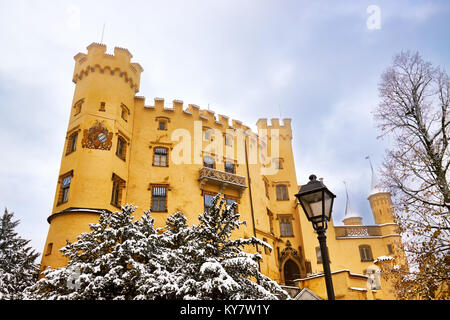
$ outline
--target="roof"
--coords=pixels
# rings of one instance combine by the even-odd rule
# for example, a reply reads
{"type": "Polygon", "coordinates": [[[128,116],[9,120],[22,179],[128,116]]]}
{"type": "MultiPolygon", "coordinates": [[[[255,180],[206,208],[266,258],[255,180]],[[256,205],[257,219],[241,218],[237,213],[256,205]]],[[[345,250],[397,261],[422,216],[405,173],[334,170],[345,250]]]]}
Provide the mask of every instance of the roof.
{"type": "Polygon", "coordinates": [[[345,215],[344,219],[356,217],[361,218],[361,215],[357,213],[351,205],[348,194],[347,187],[346,183],[344,182],[345,187],[346,191],[346,202],[345,215]]]}
{"type": "Polygon", "coordinates": [[[380,184],[380,182],[376,173],[373,168],[372,164],[369,157],[367,157],[365,158],[370,160],[369,161],[371,169],[371,185],[370,189],[369,196],[379,193],[383,193],[388,192],[382,188],[380,184]]]}

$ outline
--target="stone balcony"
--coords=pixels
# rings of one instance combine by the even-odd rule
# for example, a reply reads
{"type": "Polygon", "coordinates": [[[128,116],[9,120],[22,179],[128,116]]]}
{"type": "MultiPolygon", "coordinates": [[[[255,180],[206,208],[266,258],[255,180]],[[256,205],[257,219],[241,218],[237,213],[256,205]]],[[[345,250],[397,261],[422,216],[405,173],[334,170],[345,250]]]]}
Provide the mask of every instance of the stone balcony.
{"type": "Polygon", "coordinates": [[[382,235],[380,226],[376,225],[353,225],[349,226],[335,226],[336,239],[349,238],[360,238],[377,237],[382,235]]]}
{"type": "Polygon", "coordinates": [[[200,168],[199,174],[200,188],[203,189],[206,184],[210,184],[214,185],[219,186],[220,190],[227,188],[234,189],[238,191],[241,196],[243,191],[247,188],[246,181],[245,177],[230,173],[210,168],[206,167],[200,168]]]}

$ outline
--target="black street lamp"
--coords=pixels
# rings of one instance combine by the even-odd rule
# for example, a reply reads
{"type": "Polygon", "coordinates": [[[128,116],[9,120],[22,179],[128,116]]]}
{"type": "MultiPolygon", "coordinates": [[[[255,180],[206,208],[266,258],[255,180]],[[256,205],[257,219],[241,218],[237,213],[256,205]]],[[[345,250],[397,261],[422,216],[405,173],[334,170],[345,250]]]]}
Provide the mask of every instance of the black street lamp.
{"type": "Polygon", "coordinates": [[[317,233],[321,251],[323,268],[324,272],[328,298],[330,300],[335,300],[332,278],[329,263],[329,257],[326,242],[326,236],[327,222],[330,221],[334,198],[337,197],[320,181],[318,181],[316,175],[310,175],[309,182],[301,187],[299,191],[295,196],[299,201],[308,219],[312,224],[314,229],[317,233]]]}

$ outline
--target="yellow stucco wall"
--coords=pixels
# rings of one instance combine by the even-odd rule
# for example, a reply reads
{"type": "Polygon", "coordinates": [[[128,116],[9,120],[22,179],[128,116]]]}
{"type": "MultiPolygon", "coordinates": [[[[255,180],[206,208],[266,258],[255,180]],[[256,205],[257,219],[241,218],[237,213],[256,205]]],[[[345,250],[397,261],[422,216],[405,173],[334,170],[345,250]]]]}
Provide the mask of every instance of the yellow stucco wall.
{"type": "MultiPolygon", "coordinates": [[[[176,100],[167,105],[163,99],[156,98],[151,105],[146,104],[146,98],[136,95],[139,89],[141,66],[131,61],[132,56],[127,49],[115,48],[114,55],[106,54],[106,46],[94,43],[87,47],[87,54],[80,53],[75,56],[75,67],[73,77],[75,88],[70,117],[60,170],[60,176],[72,172],[72,178],[67,202],[59,204],[62,179],[58,181],[45,249],[52,243],[53,251],[42,256],[42,266],[60,267],[67,262],[58,251],[67,241],[74,241],[81,232],[88,231],[88,224],[98,220],[98,210],[119,210],[110,203],[113,185],[113,173],[125,181],[121,194],[121,204],[130,203],[138,206],[137,217],[151,207],[151,184],[163,184],[167,186],[167,212],[152,212],[157,227],[163,225],[168,215],[183,210],[191,224],[197,223],[197,215],[203,211],[203,192],[220,193],[237,200],[241,219],[247,221],[247,225],[242,227],[235,237],[250,237],[254,235],[267,241],[274,249],[270,253],[259,249],[263,257],[261,271],[280,283],[285,283],[284,266],[289,259],[299,268],[297,278],[308,277],[306,263],[310,263],[312,273],[322,272],[316,258],[317,237],[301,209],[296,203],[295,196],[298,190],[292,147],[293,134],[290,119],[258,119],[257,130],[266,130],[269,138],[264,142],[258,140],[258,135],[240,122],[191,104],[186,107],[182,101],[176,100]],[[203,166],[201,159],[202,150],[208,149],[210,142],[204,141],[198,149],[193,141],[207,128],[216,129],[218,134],[214,139],[218,139],[226,133],[248,132],[245,148],[239,148],[242,141],[235,137],[232,146],[223,146],[222,155],[216,150],[212,153],[217,159],[216,170],[224,172],[223,158],[233,150],[236,166],[236,175],[245,178],[245,188],[237,188],[224,183],[218,185],[209,180],[199,181],[199,173],[203,166]],[[98,149],[86,147],[83,142],[87,131],[99,122],[112,135],[110,148],[98,149]],[[186,142],[191,151],[188,163],[175,164],[171,155],[178,152],[179,134],[185,133],[192,139],[186,142]],[[155,146],[168,148],[168,167],[153,166],[153,154],[155,146]],[[292,236],[282,237],[280,227],[281,218],[291,216],[292,236]],[[126,155],[124,160],[115,155],[119,136],[126,141],[126,155]],[[254,150],[259,146],[268,148],[268,156],[253,163],[254,150]],[[279,183],[287,186],[288,200],[277,200],[276,187],[279,183]],[[75,152],[66,154],[67,146],[70,142],[70,134],[79,132],[75,152]],[[267,171],[273,162],[270,156],[281,159],[282,168],[273,172],[267,171]],[[159,119],[166,119],[167,125],[166,130],[158,130],[159,119]],[[123,105],[129,111],[125,121],[122,117],[123,105]],[[81,100],[81,113],[74,106],[81,100]],[[277,149],[280,154],[273,154],[277,149]]],[[[374,214],[382,210],[383,216],[379,220],[375,215],[375,220],[386,224],[378,228],[384,233],[378,237],[338,239],[331,220],[327,233],[332,271],[347,269],[354,273],[363,274],[371,262],[361,262],[358,246],[364,243],[371,246],[374,258],[380,255],[387,255],[386,245],[399,237],[395,227],[390,206],[390,197],[373,195],[370,199],[374,214]]],[[[313,290],[323,290],[308,280],[313,290]]],[[[347,298],[357,298],[353,291],[349,291],[347,298]]],[[[338,282],[348,287],[348,280],[338,282]]],[[[339,278],[347,273],[338,273],[339,278]]]]}

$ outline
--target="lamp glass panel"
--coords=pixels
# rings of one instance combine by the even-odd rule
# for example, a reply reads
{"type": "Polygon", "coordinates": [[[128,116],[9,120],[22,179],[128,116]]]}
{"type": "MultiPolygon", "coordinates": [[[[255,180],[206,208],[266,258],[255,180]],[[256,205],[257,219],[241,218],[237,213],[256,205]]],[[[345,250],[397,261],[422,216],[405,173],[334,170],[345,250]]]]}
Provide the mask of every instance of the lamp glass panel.
{"type": "Polygon", "coordinates": [[[328,192],[324,192],[325,212],[326,213],[324,213],[327,220],[329,221],[331,217],[331,214],[333,202],[334,199],[333,198],[328,192]]]}
{"type": "Polygon", "coordinates": [[[302,195],[300,198],[302,203],[306,210],[306,214],[308,215],[309,219],[313,219],[313,220],[322,215],[322,191],[318,191],[307,195],[302,195]]]}

